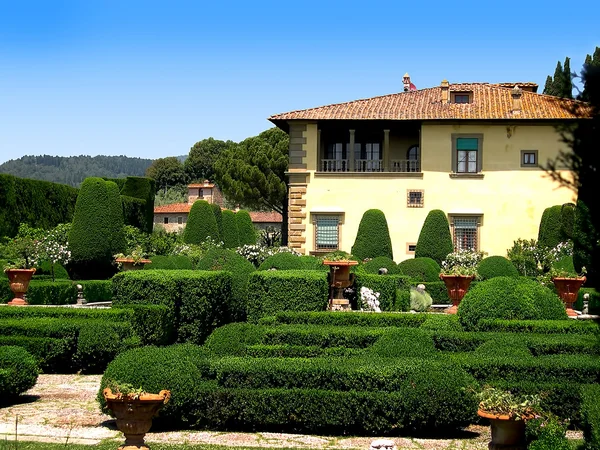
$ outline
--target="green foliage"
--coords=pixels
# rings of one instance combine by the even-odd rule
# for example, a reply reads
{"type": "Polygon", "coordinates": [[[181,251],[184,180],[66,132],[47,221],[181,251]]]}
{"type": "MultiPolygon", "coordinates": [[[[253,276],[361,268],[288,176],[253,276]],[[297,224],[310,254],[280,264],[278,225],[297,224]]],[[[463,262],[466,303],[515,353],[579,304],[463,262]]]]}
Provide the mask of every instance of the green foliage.
{"type": "Polygon", "coordinates": [[[257,243],[257,238],[255,229],[248,211],[244,210],[239,210],[235,215],[237,227],[239,235],[239,246],[248,245],[253,245],[257,243]]]}
{"type": "Polygon", "coordinates": [[[204,346],[212,356],[245,356],[247,346],[261,343],[265,333],[264,328],[258,325],[243,323],[232,323],[216,329],[208,338],[204,346]]]}
{"type": "Polygon", "coordinates": [[[258,270],[262,271],[274,269],[281,270],[310,270],[305,261],[299,255],[288,252],[281,252],[270,256],[263,261],[258,268],[258,270]]]}
{"type": "Polygon", "coordinates": [[[19,178],[10,175],[0,174],[0,236],[14,237],[17,233],[20,224],[24,223],[36,228],[49,229],[59,224],[72,221],[77,195],[77,190],[69,186],[43,181],[19,178]]]}
{"type": "Polygon", "coordinates": [[[248,294],[247,289],[249,275],[256,270],[253,264],[242,256],[231,250],[225,249],[210,249],[203,257],[198,264],[197,269],[202,270],[210,270],[227,271],[231,273],[232,277],[232,297],[228,305],[228,309],[226,313],[228,320],[235,321],[244,321],[246,317],[247,301],[248,294]]]}
{"type": "Polygon", "coordinates": [[[204,200],[198,200],[193,203],[183,235],[183,241],[188,244],[194,244],[198,245],[210,238],[214,240],[218,240],[219,233],[215,217],[210,204],[204,200]]]}
{"type": "Polygon", "coordinates": [[[527,450],[572,450],[572,446],[566,436],[567,426],[556,418],[537,418],[526,422],[526,431],[527,439],[530,443],[527,450]]]}
{"type": "Polygon", "coordinates": [[[219,231],[219,236],[218,240],[223,241],[223,233],[222,212],[221,207],[219,204],[215,203],[211,203],[211,207],[213,211],[217,225],[218,233],[219,231]]]}
{"type": "Polygon", "coordinates": [[[429,358],[438,356],[439,352],[435,347],[430,333],[423,329],[403,328],[389,331],[379,338],[371,348],[370,353],[379,357],[388,358],[416,357],[417,358],[429,358]]]}
{"type": "Polygon", "coordinates": [[[363,271],[366,273],[375,274],[379,274],[379,269],[384,268],[388,270],[387,275],[393,275],[400,274],[397,264],[393,260],[386,256],[379,256],[368,261],[363,264],[361,264],[357,270],[363,271]]]}
{"type": "Polygon", "coordinates": [[[544,248],[554,248],[561,242],[565,240],[562,231],[562,223],[561,219],[562,215],[562,205],[555,205],[544,210],[540,223],[538,235],[538,245],[544,248]]]}
{"type": "Polygon", "coordinates": [[[361,260],[383,256],[393,259],[393,254],[391,240],[385,214],[380,210],[372,209],[366,211],[363,215],[357,232],[355,241],[351,251],[352,254],[361,260]]]}
{"type": "Polygon", "coordinates": [[[113,307],[126,307],[133,304],[144,304],[165,305],[169,311],[169,319],[175,328],[178,341],[200,343],[211,333],[213,329],[225,323],[226,315],[231,299],[231,275],[225,272],[214,272],[182,270],[157,270],[147,271],[143,270],[119,273],[113,277],[113,307]]]}
{"type": "Polygon", "coordinates": [[[120,191],[121,197],[130,197],[138,199],[142,201],[141,205],[142,209],[141,219],[137,224],[126,222],[127,223],[136,226],[141,230],[147,233],[151,233],[153,228],[153,224],[155,189],[155,183],[153,179],[146,177],[127,176],[124,184],[120,191]]]}
{"type": "Polygon", "coordinates": [[[190,257],[185,256],[177,255],[162,256],[158,255],[149,258],[153,262],[144,266],[144,270],[179,270],[181,269],[190,270],[194,269],[194,265],[190,257]]]}
{"type": "Polygon", "coordinates": [[[581,200],[578,200],[576,209],[573,236],[574,249],[573,256],[573,260],[576,271],[580,272],[583,266],[588,270],[588,280],[594,283],[598,270],[594,267],[597,263],[595,259],[596,255],[600,255],[600,246],[597,244],[600,234],[593,222],[589,206],[581,200]]]}
{"type": "Polygon", "coordinates": [[[146,170],[145,176],[154,179],[156,191],[163,190],[169,187],[186,184],[187,180],[183,165],[177,157],[167,157],[154,160],[146,170]]]}
{"type": "Polygon", "coordinates": [[[51,261],[42,261],[37,265],[33,280],[38,279],[42,276],[47,276],[51,277],[54,270],[54,278],[59,280],[62,279],[70,279],[67,270],[62,265],[58,263],[54,264],[54,269],[51,261]]]}
{"type": "Polygon", "coordinates": [[[137,337],[140,339],[142,345],[167,345],[175,341],[175,329],[171,321],[169,309],[164,305],[154,305],[132,304],[126,306],[126,311],[132,311],[129,319],[137,337]]]}
{"type": "Polygon", "coordinates": [[[432,299],[430,295],[425,291],[421,292],[417,289],[411,288],[410,291],[410,309],[417,312],[422,312],[426,311],[433,304],[432,299]]]}
{"type": "Polygon", "coordinates": [[[124,224],[141,229],[145,227],[145,220],[146,204],[145,200],[128,196],[121,195],[120,197],[122,203],[124,224]]]}
{"type": "Polygon", "coordinates": [[[38,369],[36,362],[32,355],[23,348],[12,346],[2,346],[0,349],[0,393],[5,399],[15,397],[33,387],[37,381],[38,369]]]}
{"type": "MultiPolygon", "coordinates": [[[[425,220],[418,239],[415,252],[415,259],[424,257],[433,259],[439,265],[445,260],[447,255],[453,252],[454,248],[451,234],[450,233],[449,224],[445,213],[440,210],[431,210],[428,214],[425,220]]],[[[426,281],[435,281],[433,280],[423,280],[426,281]]]]}
{"type": "Polygon", "coordinates": [[[224,244],[224,247],[229,249],[236,248],[240,246],[240,238],[236,220],[235,216],[235,212],[228,210],[223,210],[222,213],[222,226],[223,230],[222,233],[222,240],[224,244]]]}
{"type": "Polygon", "coordinates": [[[99,178],[88,178],[83,183],[77,200],[73,222],[69,235],[69,245],[72,255],[72,270],[75,278],[90,279],[99,279],[107,277],[115,273],[112,265],[113,255],[125,251],[125,238],[123,228],[123,221],[122,208],[117,185],[112,182],[107,182],[99,178]]]}
{"type": "Polygon", "coordinates": [[[206,180],[214,180],[214,164],[224,150],[235,145],[231,140],[225,141],[217,140],[211,137],[201,141],[197,142],[192,146],[184,163],[184,168],[187,178],[192,182],[200,182],[206,180]]]}
{"type": "Polygon", "coordinates": [[[410,277],[414,280],[420,282],[435,282],[440,280],[439,276],[441,269],[438,263],[431,258],[425,257],[418,257],[420,258],[408,259],[403,261],[398,264],[398,269],[402,274],[410,277]]]}
{"type": "Polygon", "coordinates": [[[571,99],[573,98],[572,93],[573,88],[571,71],[570,68],[570,58],[566,57],[564,64],[564,68],[560,61],[558,61],[553,77],[549,76],[547,78],[543,94],[556,96],[559,97],[571,99]]]}
{"type": "Polygon", "coordinates": [[[514,277],[518,277],[519,273],[513,264],[508,259],[501,256],[492,256],[482,259],[477,268],[477,272],[481,280],[485,280],[500,276],[514,277]]]}
{"type": "Polygon", "coordinates": [[[564,203],[561,208],[561,234],[564,241],[571,241],[573,237],[574,225],[575,217],[576,205],[572,203],[564,203]]]}
{"type": "Polygon", "coordinates": [[[398,276],[382,275],[377,275],[365,273],[356,273],[355,286],[358,298],[357,301],[359,304],[357,306],[360,310],[360,292],[363,286],[381,294],[378,299],[380,303],[380,307],[382,311],[394,311],[399,310],[396,306],[396,290],[403,279],[398,276]]]}
{"type": "Polygon", "coordinates": [[[582,393],[582,404],[581,408],[584,437],[586,450],[591,450],[600,448],[600,387],[597,383],[596,385],[589,385],[584,387],[582,393]]]}
{"type": "Polygon", "coordinates": [[[177,203],[188,203],[188,190],[187,185],[183,184],[181,185],[177,185],[160,190],[155,194],[154,206],[160,206],[172,204],[177,203]]]}
{"type": "Polygon", "coordinates": [[[86,299],[88,303],[99,302],[112,301],[112,284],[111,280],[83,280],[78,282],[78,284],[82,285],[84,298],[86,299]]]}
{"type": "Polygon", "coordinates": [[[421,328],[426,330],[437,331],[452,331],[456,332],[463,331],[457,316],[452,314],[427,314],[425,320],[420,327],[421,328]]]}
{"type": "Polygon", "coordinates": [[[258,271],[250,275],[248,286],[248,307],[247,316],[250,321],[256,321],[263,316],[270,315],[280,311],[323,311],[327,306],[329,290],[326,273],[318,271],[302,270],[289,270],[287,271],[258,271]]]}
{"type": "Polygon", "coordinates": [[[479,321],[478,327],[481,331],[500,332],[509,332],[522,333],[526,332],[546,334],[591,334],[598,333],[599,329],[597,324],[593,322],[572,320],[568,321],[560,320],[518,320],[496,319],[483,319],[479,321]]]}
{"type": "Polygon", "coordinates": [[[261,319],[259,323],[273,325],[282,324],[306,324],[315,325],[367,327],[398,327],[417,328],[426,320],[426,316],[422,314],[407,314],[381,313],[377,314],[354,312],[333,312],[329,311],[315,312],[290,312],[279,312],[272,316],[261,319]]]}
{"type": "Polygon", "coordinates": [[[467,329],[476,329],[482,319],[537,320],[544,320],[567,319],[566,313],[562,302],[552,291],[536,282],[525,278],[501,277],[497,277],[481,282],[469,290],[459,305],[458,314],[462,325],[467,329]]]}

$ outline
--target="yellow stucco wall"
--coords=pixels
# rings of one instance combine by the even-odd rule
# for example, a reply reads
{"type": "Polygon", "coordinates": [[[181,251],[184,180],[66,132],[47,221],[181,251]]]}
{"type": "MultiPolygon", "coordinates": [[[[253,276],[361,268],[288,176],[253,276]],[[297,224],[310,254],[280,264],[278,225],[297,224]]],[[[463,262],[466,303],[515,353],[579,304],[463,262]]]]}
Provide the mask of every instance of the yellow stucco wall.
{"type": "MultiPolygon", "coordinates": [[[[390,230],[396,262],[413,257],[405,251],[407,243],[416,243],[425,217],[431,209],[440,209],[447,213],[482,214],[483,218],[480,230],[480,249],[491,255],[504,255],[517,238],[537,238],[539,222],[544,209],[549,206],[573,201],[573,193],[550,180],[541,169],[520,167],[521,150],[537,150],[540,164],[544,164],[548,158],[554,157],[564,145],[552,126],[530,125],[509,126],[492,124],[486,125],[449,125],[432,123],[423,125],[421,131],[421,154],[423,174],[421,178],[410,178],[395,174],[326,175],[315,173],[317,165],[317,124],[308,124],[305,132],[307,169],[310,174],[306,195],[305,246],[307,253],[314,249],[314,227],[311,220],[314,213],[343,212],[343,222],[341,234],[341,249],[350,252],[362,215],[367,209],[376,208],[384,211],[390,230]],[[483,134],[483,179],[451,178],[452,133],[483,134]],[[407,193],[409,189],[424,189],[424,208],[407,208],[407,193]]],[[[390,141],[402,143],[409,140],[396,137],[390,141]]]]}

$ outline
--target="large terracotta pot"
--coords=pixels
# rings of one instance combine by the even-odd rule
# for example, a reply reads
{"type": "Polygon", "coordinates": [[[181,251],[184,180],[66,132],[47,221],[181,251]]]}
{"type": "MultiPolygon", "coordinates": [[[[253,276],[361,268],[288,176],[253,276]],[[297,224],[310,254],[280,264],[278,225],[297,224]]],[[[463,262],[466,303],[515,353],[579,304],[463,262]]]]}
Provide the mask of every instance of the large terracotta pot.
{"type": "Polygon", "coordinates": [[[347,311],[351,309],[349,300],[345,299],[343,294],[345,289],[353,285],[354,283],[354,274],[350,274],[350,267],[353,266],[358,265],[358,262],[353,260],[342,260],[338,261],[324,260],[323,264],[330,267],[330,285],[329,308],[331,310],[347,311]]]}
{"type": "Polygon", "coordinates": [[[114,261],[122,265],[122,270],[125,271],[135,270],[139,270],[143,269],[144,265],[151,263],[151,260],[144,259],[137,261],[133,259],[127,258],[118,258],[114,261]]]}
{"type": "Polygon", "coordinates": [[[162,390],[159,394],[144,394],[137,396],[118,394],[113,394],[110,388],[106,388],[102,392],[109,409],[111,409],[116,419],[117,428],[125,435],[125,443],[119,447],[119,450],[149,450],[149,447],[145,445],[144,438],[145,434],[150,430],[152,423],[152,419],[163,405],[167,403],[170,398],[170,391],[166,390],[162,390]]]}
{"type": "Polygon", "coordinates": [[[579,290],[586,280],[586,276],[582,277],[572,278],[556,277],[552,279],[559,297],[563,300],[566,310],[568,316],[576,317],[577,313],[573,309],[573,305],[576,301],[578,296],[579,290]]]}
{"type": "Polygon", "coordinates": [[[484,418],[489,419],[491,427],[491,441],[488,446],[489,450],[499,450],[503,449],[518,450],[526,450],[527,446],[525,432],[525,426],[526,420],[513,418],[507,415],[498,415],[479,410],[478,415],[484,418]]]}
{"type": "Polygon", "coordinates": [[[447,309],[445,313],[452,314],[456,314],[458,306],[468,290],[471,282],[475,276],[469,275],[450,275],[440,274],[440,277],[445,283],[449,297],[452,301],[453,306],[447,309]]]}
{"type": "Polygon", "coordinates": [[[28,305],[28,302],[24,299],[24,295],[27,291],[32,277],[36,270],[35,268],[31,269],[9,269],[5,270],[9,280],[10,289],[14,293],[15,297],[7,305],[28,305]]]}

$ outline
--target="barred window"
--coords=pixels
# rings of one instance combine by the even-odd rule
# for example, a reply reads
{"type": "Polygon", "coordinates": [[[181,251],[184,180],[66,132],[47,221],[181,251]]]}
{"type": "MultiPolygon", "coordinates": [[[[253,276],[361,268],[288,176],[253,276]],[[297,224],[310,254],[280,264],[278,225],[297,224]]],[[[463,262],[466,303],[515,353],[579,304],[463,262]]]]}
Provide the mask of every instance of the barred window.
{"type": "Polygon", "coordinates": [[[339,229],[340,223],[339,216],[330,216],[320,215],[315,217],[314,223],[315,225],[315,250],[337,250],[339,247],[339,229]]]}
{"type": "Polygon", "coordinates": [[[462,250],[468,250],[479,251],[479,243],[478,234],[480,223],[480,217],[476,216],[456,216],[451,218],[453,233],[453,238],[455,251],[462,250]]]}
{"type": "Polygon", "coordinates": [[[422,190],[407,190],[407,207],[423,207],[424,205],[424,191],[422,190]]]}

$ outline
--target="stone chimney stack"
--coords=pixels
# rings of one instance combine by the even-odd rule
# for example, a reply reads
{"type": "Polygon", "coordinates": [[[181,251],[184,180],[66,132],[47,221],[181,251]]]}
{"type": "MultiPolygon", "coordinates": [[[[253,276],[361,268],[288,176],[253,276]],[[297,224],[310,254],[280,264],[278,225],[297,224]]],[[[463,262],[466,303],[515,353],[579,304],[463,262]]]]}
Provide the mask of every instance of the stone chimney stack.
{"type": "Polygon", "coordinates": [[[448,104],[449,102],[449,83],[445,78],[441,83],[441,103],[444,104],[448,104]]]}
{"type": "Polygon", "coordinates": [[[411,85],[410,77],[408,73],[405,73],[404,77],[403,78],[403,86],[404,92],[408,92],[410,89],[410,83],[411,85]]]}
{"type": "Polygon", "coordinates": [[[515,112],[520,112],[522,109],[522,90],[518,85],[514,85],[516,86],[511,90],[512,102],[512,111],[515,112]]]}

